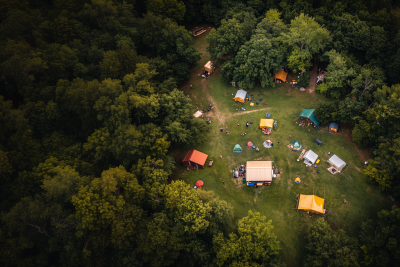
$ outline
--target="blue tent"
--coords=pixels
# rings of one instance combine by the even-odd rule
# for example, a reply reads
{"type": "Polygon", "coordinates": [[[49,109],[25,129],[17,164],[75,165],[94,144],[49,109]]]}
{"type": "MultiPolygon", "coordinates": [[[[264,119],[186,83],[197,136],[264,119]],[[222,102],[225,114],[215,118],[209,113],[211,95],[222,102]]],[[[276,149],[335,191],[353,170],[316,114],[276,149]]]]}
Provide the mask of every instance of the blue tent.
{"type": "Polygon", "coordinates": [[[267,113],[266,116],[266,118],[270,118],[271,117],[271,113],[267,113]]]}
{"type": "Polygon", "coordinates": [[[314,114],[315,109],[304,109],[299,115],[299,117],[306,118],[310,119],[317,127],[320,123],[316,118],[314,114]]]}
{"type": "Polygon", "coordinates": [[[331,122],[329,125],[329,132],[333,133],[337,133],[338,129],[338,124],[334,122],[331,122]]]}

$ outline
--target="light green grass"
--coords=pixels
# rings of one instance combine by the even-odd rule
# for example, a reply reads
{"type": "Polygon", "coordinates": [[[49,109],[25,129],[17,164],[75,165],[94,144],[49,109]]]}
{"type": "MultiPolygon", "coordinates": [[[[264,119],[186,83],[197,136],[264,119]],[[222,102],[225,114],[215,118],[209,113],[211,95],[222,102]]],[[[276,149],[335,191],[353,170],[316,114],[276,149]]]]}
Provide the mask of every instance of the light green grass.
{"type": "MultiPolygon", "coordinates": [[[[296,116],[305,108],[315,108],[320,101],[329,101],[318,94],[300,91],[287,85],[281,85],[274,88],[247,90],[256,100],[263,98],[259,105],[250,107],[250,101],[243,104],[236,104],[232,99],[238,88],[233,88],[229,83],[222,81],[219,70],[206,80],[197,76],[209,57],[205,50],[206,46],[205,35],[193,39],[193,45],[204,54],[192,72],[192,78],[180,88],[189,94],[195,107],[206,108],[212,102],[217,108],[206,115],[213,121],[204,143],[194,148],[209,155],[207,162],[212,158],[214,163],[211,169],[207,165],[204,170],[188,171],[180,163],[173,179],[182,179],[193,186],[198,179],[204,181],[204,188],[213,191],[234,207],[236,220],[247,215],[248,210],[258,211],[273,221],[275,227],[274,231],[281,242],[281,256],[288,266],[300,266],[305,253],[305,237],[308,225],[319,216],[311,218],[304,212],[296,212],[296,194],[312,194],[315,189],[317,195],[326,198],[326,207],[329,212],[326,219],[333,229],[342,228],[352,236],[358,236],[359,228],[362,222],[369,218],[375,217],[378,211],[389,206],[385,196],[374,186],[367,183],[363,178],[361,172],[363,163],[354,146],[344,135],[350,135],[349,129],[339,129],[339,134],[330,134],[324,125],[318,131],[310,126],[311,133],[307,131],[307,127],[300,127],[294,123],[300,121],[296,116]],[[250,160],[273,160],[281,172],[280,177],[274,179],[271,186],[255,188],[242,185],[242,179],[233,179],[231,169],[250,160]],[[304,163],[296,161],[301,152],[292,152],[286,145],[295,140],[299,141],[306,150],[311,149],[318,154],[321,161],[316,168],[305,167],[304,163]],[[347,177],[340,174],[333,175],[328,172],[328,151],[337,155],[345,161],[349,167],[345,172],[347,177]],[[278,128],[269,135],[263,135],[257,126],[261,118],[265,118],[267,112],[272,113],[272,118],[278,120],[278,128]],[[268,150],[261,145],[266,138],[274,141],[274,146],[268,150]],[[260,148],[260,153],[244,145],[248,140],[260,148]],[[240,144],[244,152],[237,154],[232,152],[234,144],[240,144]],[[230,134],[220,133],[219,127],[229,127],[230,134]],[[243,105],[247,111],[256,111],[249,113],[235,111],[243,105]],[[295,176],[300,176],[303,182],[298,185],[294,183],[295,176]],[[317,137],[325,143],[320,147],[314,142],[317,137]],[[250,128],[245,127],[246,121],[254,121],[250,128]],[[344,198],[349,201],[348,205],[342,202],[344,198]],[[247,132],[246,136],[241,136],[241,132],[247,132]],[[189,84],[193,84],[193,89],[189,89],[189,84]],[[261,102],[268,102],[266,107],[261,102]]],[[[181,158],[185,151],[180,151],[181,158]]]]}

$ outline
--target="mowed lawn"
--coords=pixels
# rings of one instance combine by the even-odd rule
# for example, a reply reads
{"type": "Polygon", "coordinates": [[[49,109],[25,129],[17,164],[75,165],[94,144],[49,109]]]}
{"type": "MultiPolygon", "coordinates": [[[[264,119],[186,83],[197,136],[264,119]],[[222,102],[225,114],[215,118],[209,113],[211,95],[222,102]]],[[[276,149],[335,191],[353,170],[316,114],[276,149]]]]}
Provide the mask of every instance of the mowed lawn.
{"type": "MultiPolygon", "coordinates": [[[[300,266],[305,253],[306,233],[308,226],[320,216],[309,217],[304,211],[296,211],[296,195],[316,192],[316,196],[325,197],[327,213],[326,218],[332,229],[342,228],[352,236],[357,237],[362,222],[369,218],[375,218],[377,212],[384,208],[389,208],[390,204],[386,195],[382,194],[377,187],[366,182],[362,176],[363,162],[350,138],[351,132],[348,128],[339,130],[339,134],[330,134],[325,124],[319,129],[300,127],[295,123],[301,120],[296,116],[304,109],[315,108],[320,101],[329,101],[319,94],[299,91],[287,84],[265,89],[260,87],[246,91],[254,97],[253,103],[260,103],[251,107],[249,102],[238,104],[232,99],[239,88],[235,88],[221,79],[219,65],[223,62],[217,62],[217,71],[206,80],[198,76],[209,57],[206,50],[205,34],[193,39],[193,46],[203,53],[202,58],[192,71],[191,78],[180,87],[191,97],[194,106],[204,109],[211,103],[216,106],[214,110],[205,114],[212,120],[204,143],[192,148],[208,154],[207,165],[210,159],[215,160],[212,168],[206,166],[204,170],[187,171],[185,167],[178,163],[178,169],[175,173],[173,180],[181,179],[194,186],[197,180],[203,180],[205,190],[213,190],[218,196],[232,205],[237,220],[247,215],[248,209],[259,212],[273,222],[276,234],[281,243],[281,256],[288,266],[300,266]],[[273,180],[272,185],[255,188],[242,185],[242,178],[232,179],[232,169],[251,160],[272,160],[282,174],[273,180]],[[311,149],[318,154],[321,161],[316,168],[306,166],[297,160],[301,152],[292,152],[286,145],[295,140],[299,141],[306,150],[311,149]],[[327,172],[329,153],[337,155],[347,163],[348,167],[344,173],[333,175],[327,172]],[[268,111],[272,114],[272,118],[278,121],[278,127],[269,135],[262,134],[258,126],[260,119],[265,118],[268,111]],[[268,149],[261,144],[268,139],[272,140],[275,145],[268,149]],[[241,144],[243,153],[233,153],[234,144],[241,144]],[[244,146],[249,141],[259,147],[260,151],[244,146]],[[302,184],[295,184],[294,180],[297,176],[301,176],[302,184]],[[315,142],[316,137],[324,142],[320,148],[315,142]],[[235,111],[243,106],[247,111],[235,111]],[[245,125],[247,121],[252,123],[248,129],[245,125]],[[227,126],[229,130],[229,135],[224,134],[227,126]],[[224,132],[220,133],[220,127],[224,127],[224,132]],[[343,203],[343,199],[347,200],[348,204],[343,203]],[[191,83],[194,89],[188,88],[191,83]],[[266,101],[268,105],[261,105],[266,101]],[[245,137],[240,134],[246,132],[245,137]]],[[[185,151],[180,152],[181,160],[185,151]]]]}

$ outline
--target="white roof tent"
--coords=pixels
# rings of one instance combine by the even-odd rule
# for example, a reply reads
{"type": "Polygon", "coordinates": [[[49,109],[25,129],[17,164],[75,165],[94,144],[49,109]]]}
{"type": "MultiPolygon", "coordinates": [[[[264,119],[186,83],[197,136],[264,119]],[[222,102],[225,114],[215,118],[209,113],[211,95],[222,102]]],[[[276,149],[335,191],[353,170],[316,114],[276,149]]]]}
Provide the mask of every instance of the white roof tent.
{"type": "Polygon", "coordinates": [[[312,164],[314,164],[318,158],[318,155],[311,150],[310,150],[306,152],[303,158],[312,164]]]}
{"type": "Polygon", "coordinates": [[[246,166],[246,180],[250,182],[271,182],[272,180],[273,172],[272,165],[272,161],[247,161],[246,166]]]}
{"type": "Polygon", "coordinates": [[[247,92],[245,90],[241,89],[239,89],[236,94],[235,97],[235,99],[238,98],[245,100],[246,98],[246,96],[247,92]]]}
{"type": "Polygon", "coordinates": [[[335,154],[328,160],[328,164],[329,163],[336,168],[340,172],[346,165],[346,163],[336,155],[335,154]]]}

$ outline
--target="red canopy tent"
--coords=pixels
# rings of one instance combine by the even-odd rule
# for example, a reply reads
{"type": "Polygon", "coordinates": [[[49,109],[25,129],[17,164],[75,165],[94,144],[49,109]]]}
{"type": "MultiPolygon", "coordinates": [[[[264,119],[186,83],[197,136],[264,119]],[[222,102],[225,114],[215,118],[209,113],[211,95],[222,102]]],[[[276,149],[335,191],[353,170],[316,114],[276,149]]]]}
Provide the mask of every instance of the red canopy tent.
{"type": "Polygon", "coordinates": [[[183,165],[186,166],[193,166],[199,169],[203,169],[208,155],[205,154],[196,150],[187,151],[182,161],[183,165]]]}
{"type": "Polygon", "coordinates": [[[203,181],[199,180],[196,182],[196,187],[199,188],[201,188],[203,185],[203,181]]]}

